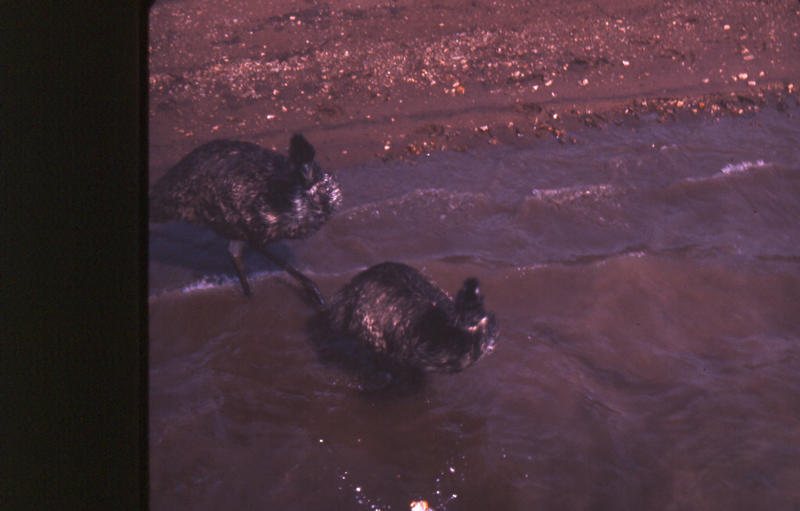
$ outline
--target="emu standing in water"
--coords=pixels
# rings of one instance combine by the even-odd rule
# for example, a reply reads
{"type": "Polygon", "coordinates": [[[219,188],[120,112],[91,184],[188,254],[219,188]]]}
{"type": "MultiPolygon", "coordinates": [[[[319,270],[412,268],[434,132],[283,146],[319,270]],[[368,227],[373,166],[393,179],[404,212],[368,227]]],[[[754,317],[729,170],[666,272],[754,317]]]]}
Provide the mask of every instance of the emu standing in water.
{"type": "Polygon", "coordinates": [[[203,224],[229,240],[228,250],[245,295],[251,295],[241,255],[246,244],[257,249],[299,281],[313,299],[320,304],[324,302],[316,285],[292,266],[266,250],[268,244],[276,240],[306,237],[320,228],[340,204],[342,199],[340,187],[332,175],[321,170],[314,160],[315,149],[302,135],[296,134],[290,139],[289,158],[251,143],[226,140],[213,141],[196,148],[173,167],[152,187],[150,194],[150,219],[155,222],[180,221],[203,224]]]}
{"type": "Polygon", "coordinates": [[[384,262],[359,273],[333,297],[327,310],[329,322],[333,329],[351,338],[374,355],[378,362],[392,370],[417,371],[457,372],[473,364],[484,354],[492,350],[498,333],[498,325],[494,314],[485,310],[477,279],[467,278],[454,301],[415,269],[400,263],[384,262]]]}

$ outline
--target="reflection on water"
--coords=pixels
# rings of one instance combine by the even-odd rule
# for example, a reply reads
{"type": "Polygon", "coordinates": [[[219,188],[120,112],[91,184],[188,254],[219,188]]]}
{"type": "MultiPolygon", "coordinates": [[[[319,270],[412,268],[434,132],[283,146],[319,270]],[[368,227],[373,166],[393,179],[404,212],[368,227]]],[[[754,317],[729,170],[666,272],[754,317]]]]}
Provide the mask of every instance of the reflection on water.
{"type": "Polygon", "coordinates": [[[391,396],[362,392],[358,378],[318,357],[307,334],[315,316],[291,281],[253,253],[246,264],[256,272],[252,299],[242,297],[229,270],[223,241],[206,231],[175,224],[151,228],[150,369],[151,507],[155,509],[285,508],[290,509],[407,509],[411,501],[425,499],[435,509],[789,509],[800,500],[800,294],[800,123],[784,114],[765,112],[754,118],[594,130],[579,134],[580,145],[564,147],[546,139],[525,150],[498,149],[440,154],[412,162],[376,163],[336,171],[346,196],[342,210],[311,239],[277,245],[329,295],[361,269],[384,260],[399,260],[419,268],[446,290],[456,290],[467,275],[479,277],[488,307],[497,314],[502,330],[495,352],[459,375],[435,375],[418,392],[391,396]]]}

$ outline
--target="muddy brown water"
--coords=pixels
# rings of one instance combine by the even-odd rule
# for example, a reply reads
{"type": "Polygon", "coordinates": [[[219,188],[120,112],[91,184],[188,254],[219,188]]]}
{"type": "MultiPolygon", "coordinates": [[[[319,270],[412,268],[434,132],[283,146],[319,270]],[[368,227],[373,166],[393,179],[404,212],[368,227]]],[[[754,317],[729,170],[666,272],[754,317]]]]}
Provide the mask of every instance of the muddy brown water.
{"type": "Polygon", "coordinates": [[[488,307],[496,313],[502,331],[495,352],[460,374],[433,376],[420,391],[392,396],[364,392],[353,374],[318,357],[308,336],[314,310],[301,299],[297,285],[254,253],[248,256],[255,296],[243,298],[226,259],[225,242],[204,229],[171,224],[150,226],[150,488],[152,509],[408,509],[412,500],[426,500],[435,510],[531,509],[796,509],[800,494],[800,216],[800,121],[770,109],[755,117],[665,124],[649,121],[582,133],[574,147],[543,138],[526,149],[493,148],[462,153],[441,153],[407,162],[373,163],[335,170],[345,193],[343,209],[312,238],[276,246],[330,295],[361,269],[384,260],[403,261],[419,269],[452,294],[467,275],[479,277],[488,307]]]}

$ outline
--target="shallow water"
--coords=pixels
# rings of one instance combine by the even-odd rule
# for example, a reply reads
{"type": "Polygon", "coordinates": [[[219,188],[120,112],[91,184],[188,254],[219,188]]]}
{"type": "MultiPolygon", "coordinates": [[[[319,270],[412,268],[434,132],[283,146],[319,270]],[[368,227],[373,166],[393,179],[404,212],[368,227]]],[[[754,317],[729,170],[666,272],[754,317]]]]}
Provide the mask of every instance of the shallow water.
{"type": "Polygon", "coordinates": [[[362,392],[357,377],[318,358],[308,336],[314,312],[301,298],[297,286],[254,253],[249,255],[254,297],[244,299],[230,269],[223,240],[205,230],[173,224],[150,227],[150,484],[152,509],[407,509],[411,501],[424,499],[435,509],[795,509],[800,499],[800,180],[800,121],[769,109],[754,118],[662,124],[653,121],[580,133],[574,147],[542,138],[527,149],[495,148],[465,153],[441,153],[410,162],[372,163],[336,171],[346,196],[342,210],[311,239],[276,246],[330,295],[359,270],[383,260],[399,260],[415,266],[453,294],[467,275],[479,277],[488,308],[497,314],[502,334],[493,353],[459,375],[434,375],[420,391],[396,396],[362,392]]]}

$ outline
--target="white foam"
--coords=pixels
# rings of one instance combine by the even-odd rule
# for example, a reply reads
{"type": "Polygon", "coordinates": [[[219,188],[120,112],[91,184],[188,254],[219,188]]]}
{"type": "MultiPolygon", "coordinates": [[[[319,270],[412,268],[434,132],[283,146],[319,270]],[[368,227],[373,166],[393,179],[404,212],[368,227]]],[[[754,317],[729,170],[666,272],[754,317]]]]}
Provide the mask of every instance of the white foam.
{"type": "Polygon", "coordinates": [[[189,293],[206,290],[219,288],[229,286],[234,284],[238,284],[238,280],[235,280],[226,276],[215,276],[211,277],[207,277],[191,283],[181,288],[181,293],[189,293]]]}
{"type": "Polygon", "coordinates": [[[751,169],[763,167],[767,165],[763,160],[758,160],[754,162],[750,161],[744,161],[737,163],[732,163],[724,166],[720,171],[724,174],[729,174],[743,172],[747,171],[751,169]]]}
{"type": "Polygon", "coordinates": [[[593,198],[608,197],[618,193],[618,189],[610,184],[599,184],[595,185],[580,185],[567,187],[544,189],[539,189],[535,188],[531,190],[531,195],[537,199],[545,199],[559,203],[573,201],[583,198],[593,198]]]}

